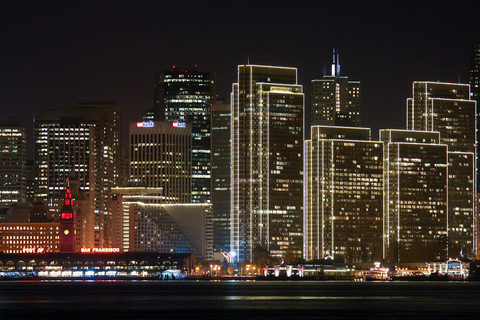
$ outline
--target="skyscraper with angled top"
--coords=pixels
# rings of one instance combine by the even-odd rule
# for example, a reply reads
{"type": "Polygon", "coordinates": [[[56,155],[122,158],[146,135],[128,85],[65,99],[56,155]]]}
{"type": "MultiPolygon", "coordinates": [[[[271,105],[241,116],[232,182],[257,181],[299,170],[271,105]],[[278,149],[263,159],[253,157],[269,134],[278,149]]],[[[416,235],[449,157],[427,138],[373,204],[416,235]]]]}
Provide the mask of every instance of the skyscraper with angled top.
{"type": "Polygon", "coordinates": [[[231,250],[235,252],[238,261],[253,262],[257,252],[267,252],[274,258],[284,258],[289,261],[302,256],[303,236],[302,232],[303,154],[303,126],[304,96],[302,86],[297,83],[297,68],[254,65],[239,65],[238,70],[238,82],[233,84],[232,102],[231,149],[231,250]]]}

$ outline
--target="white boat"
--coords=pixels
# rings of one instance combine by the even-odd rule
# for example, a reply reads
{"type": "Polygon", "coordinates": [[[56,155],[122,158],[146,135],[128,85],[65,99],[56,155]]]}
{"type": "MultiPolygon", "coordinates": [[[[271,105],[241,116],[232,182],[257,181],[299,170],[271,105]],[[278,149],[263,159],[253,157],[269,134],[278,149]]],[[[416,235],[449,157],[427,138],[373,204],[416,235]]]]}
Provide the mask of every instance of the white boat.
{"type": "Polygon", "coordinates": [[[389,269],[387,268],[380,267],[380,262],[375,262],[373,267],[368,270],[365,277],[365,280],[370,281],[382,281],[389,280],[389,269]]]}

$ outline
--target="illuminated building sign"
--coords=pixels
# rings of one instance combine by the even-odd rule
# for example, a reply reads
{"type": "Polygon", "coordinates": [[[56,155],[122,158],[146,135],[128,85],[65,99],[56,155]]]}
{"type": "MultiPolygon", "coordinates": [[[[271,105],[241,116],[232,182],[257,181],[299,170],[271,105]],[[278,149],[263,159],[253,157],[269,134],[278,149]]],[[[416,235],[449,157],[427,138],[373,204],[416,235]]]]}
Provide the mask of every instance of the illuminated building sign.
{"type": "Polygon", "coordinates": [[[73,219],[73,213],[69,212],[62,212],[61,217],[62,220],[69,220],[73,219]]]}
{"type": "Polygon", "coordinates": [[[137,128],[151,128],[155,126],[153,121],[146,121],[142,122],[137,122],[137,128]]]}
{"type": "Polygon", "coordinates": [[[186,128],[186,123],[184,122],[174,122],[172,123],[173,127],[178,128],[186,128]]]}
{"type": "Polygon", "coordinates": [[[23,247],[22,250],[23,253],[44,253],[48,251],[43,247],[37,247],[39,248],[31,247],[23,247]]]}
{"type": "Polygon", "coordinates": [[[118,253],[120,252],[120,248],[116,247],[100,247],[102,248],[94,247],[82,247],[80,251],[82,252],[80,253],[118,253]]]}

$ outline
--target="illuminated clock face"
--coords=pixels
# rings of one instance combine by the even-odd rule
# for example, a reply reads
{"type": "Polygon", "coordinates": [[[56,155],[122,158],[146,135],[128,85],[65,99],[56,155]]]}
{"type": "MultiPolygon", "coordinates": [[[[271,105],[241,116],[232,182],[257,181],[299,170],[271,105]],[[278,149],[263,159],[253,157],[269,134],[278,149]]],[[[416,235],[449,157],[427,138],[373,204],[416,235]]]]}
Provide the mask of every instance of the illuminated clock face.
{"type": "Polygon", "coordinates": [[[64,234],[67,235],[69,234],[69,230],[67,228],[65,231],[64,229],[64,234]]]}

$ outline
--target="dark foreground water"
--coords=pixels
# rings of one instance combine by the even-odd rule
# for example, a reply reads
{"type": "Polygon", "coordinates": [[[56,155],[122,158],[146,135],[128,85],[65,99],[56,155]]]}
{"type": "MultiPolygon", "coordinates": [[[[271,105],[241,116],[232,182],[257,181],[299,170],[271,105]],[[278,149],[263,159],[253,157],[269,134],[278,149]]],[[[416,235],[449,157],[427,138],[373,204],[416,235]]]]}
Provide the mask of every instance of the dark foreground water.
{"type": "Polygon", "coordinates": [[[318,319],[322,318],[349,319],[355,318],[410,319],[442,318],[459,319],[480,319],[480,283],[426,282],[417,283],[385,282],[241,282],[224,282],[190,281],[178,282],[140,281],[136,282],[68,281],[57,282],[53,281],[23,281],[21,282],[0,282],[0,319],[37,319],[68,318],[92,320],[101,319],[202,319],[318,319]]]}

